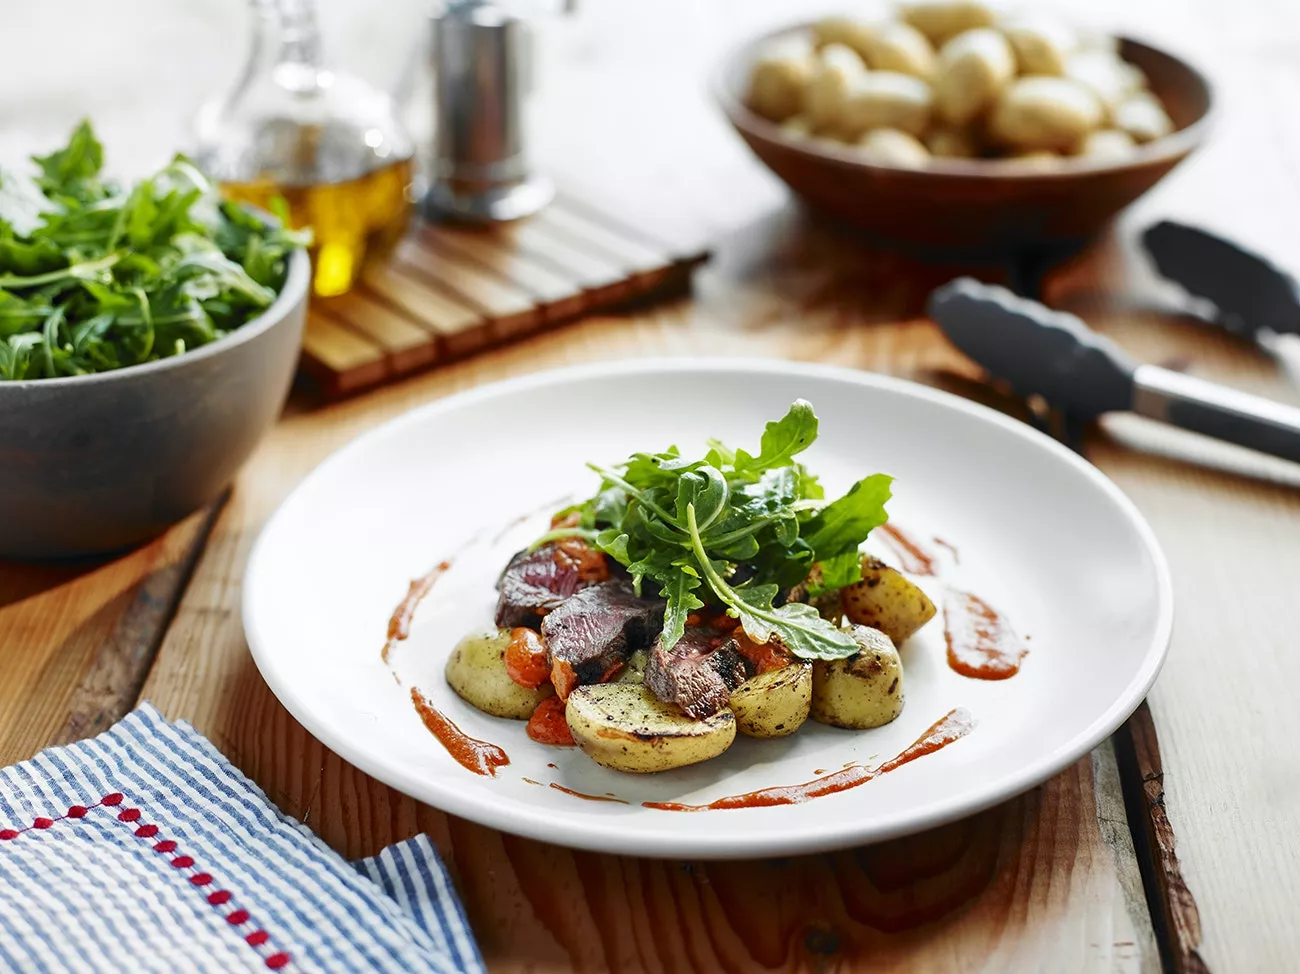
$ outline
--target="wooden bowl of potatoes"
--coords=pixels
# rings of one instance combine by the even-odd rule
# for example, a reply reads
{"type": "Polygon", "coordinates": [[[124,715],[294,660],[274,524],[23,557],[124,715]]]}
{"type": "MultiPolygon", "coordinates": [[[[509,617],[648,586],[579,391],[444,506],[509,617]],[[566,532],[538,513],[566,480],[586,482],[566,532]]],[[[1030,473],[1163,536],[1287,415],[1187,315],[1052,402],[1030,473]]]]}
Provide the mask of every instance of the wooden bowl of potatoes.
{"type": "Polygon", "coordinates": [[[887,241],[946,251],[981,251],[1078,244],[1100,231],[1118,212],[1153,186],[1206,138],[1212,99],[1208,81],[1188,64],[1151,46],[1074,27],[1040,14],[1001,13],[981,2],[905,2],[890,10],[862,16],[833,17],[771,33],[744,46],[727,60],[716,78],[717,97],[731,121],[758,157],[812,207],[887,241]]]}

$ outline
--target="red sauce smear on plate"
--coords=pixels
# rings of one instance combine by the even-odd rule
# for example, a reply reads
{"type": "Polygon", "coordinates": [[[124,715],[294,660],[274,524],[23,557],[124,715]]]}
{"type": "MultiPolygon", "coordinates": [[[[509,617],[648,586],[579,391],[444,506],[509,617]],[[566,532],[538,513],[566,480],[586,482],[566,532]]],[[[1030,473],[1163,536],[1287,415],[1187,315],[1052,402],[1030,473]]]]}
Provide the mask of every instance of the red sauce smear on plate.
{"type": "Polygon", "coordinates": [[[390,653],[397,643],[409,637],[411,623],[416,609],[442,575],[451,568],[451,560],[444,560],[427,574],[410,582],[407,594],[391,615],[388,625],[386,642],[381,652],[381,657],[386,664],[389,660],[390,653]]]}
{"type": "Polygon", "coordinates": [[[956,546],[945,540],[938,537],[933,537],[933,542],[949,551],[955,563],[960,563],[959,551],[956,546]]]}
{"type": "Polygon", "coordinates": [[[794,785],[779,786],[721,798],[707,804],[697,805],[672,802],[642,802],[644,807],[670,811],[695,811],[762,807],[797,804],[816,798],[852,789],[921,757],[935,752],[967,735],[975,727],[975,720],[965,708],[955,708],[930,727],[920,738],[898,755],[873,769],[855,765],[814,780],[794,785]]]}
{"type": "Polygon", "coordinates": [[[901,564],[902,570],[911,574],[925,576],[932,576],[936,574],[933,556],[920,546],[917,542],[894,525],[887,523],[879,527],[885,541],[898,558],[901,564]]]}
{"type": "Polygon", "coordinates": [[[983,600],[969,593],[952,590],[945,597],[944,614],[948,664],[952,670],[966,677],[988,680],[1004,680],[1016,675],[1027,650],[1004,616],[983,600]]]}
{"type": "Polygon", "coordinates": [[[612,802],[616,803],[629,804],[629,802],[620,798],[609,796],[599,796],[579,792],[557,783],[551,782],[549,787],[564,793],[584,800],[602,802],[612,802]]]}
{"type": "Polygon", "coordinates": [[[415,708],[425,726],[455,760],[469,771],[486,776],[495,776],[497,768],[511,764],[505,751],[496,745],[469,737],[448,718],[434,707],[430,701],[417,688],[412,687],[410,693],[415,708]]]}

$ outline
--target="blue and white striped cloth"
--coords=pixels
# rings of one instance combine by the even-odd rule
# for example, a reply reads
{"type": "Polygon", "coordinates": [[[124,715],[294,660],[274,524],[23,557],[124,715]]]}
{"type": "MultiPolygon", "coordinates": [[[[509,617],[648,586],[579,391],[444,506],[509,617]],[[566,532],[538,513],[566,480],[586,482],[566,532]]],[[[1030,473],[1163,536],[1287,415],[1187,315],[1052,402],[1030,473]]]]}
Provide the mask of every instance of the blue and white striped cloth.
{"type": "Polygon", "coordinates": [[[343,860],[300,823],[280,813],[257,788],[187,723],[170,724],[147,703],[103,735],[68,746],[48,749],[31,760],[0,771],[0,970],[17,974],[156,972],[365,972],[483,972],[483,964],[446,871],[427,837],[419,836],[353,865],[343,860]]]}

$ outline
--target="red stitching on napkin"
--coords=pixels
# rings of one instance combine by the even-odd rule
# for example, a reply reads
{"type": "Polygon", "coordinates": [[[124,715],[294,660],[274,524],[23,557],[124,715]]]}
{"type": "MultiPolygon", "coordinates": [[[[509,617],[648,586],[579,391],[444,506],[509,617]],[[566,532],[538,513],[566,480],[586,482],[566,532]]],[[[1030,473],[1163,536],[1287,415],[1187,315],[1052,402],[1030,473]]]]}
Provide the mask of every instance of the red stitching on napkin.
{"type": "MultiPolygon", "coordinates": [[[[27,832],[35,830],[48,830],[61,821],[84,819],[90,810],[101,807],[114,808],[123,804],[125,797],[121,792],[111,792],[92,805],[71,805],[63,815],[52,817],[36,817],[30,826],[21,829],[5,828],[0,830],[0,842],[12,841],[27,832]]],[[[283,970],[292,960],[287,952],[279,951],[264,957],[264,963],[271,970],[283,970]]],[[[256,928],[246,934],[244,940],[255,949],[268,944],[270,936],[264,929],[256,928]]],[[[230,926],[242,926],[250,922],[251,916],[247,910],[238,908],[222,916],[230,926]]],[[[230,902],[234,895],[229,890],[219,889],[205,896],[206,902],[214,907],[220,907],[230,902]]],[[[142,819],[142,811],[137,807],[126,807],[116,814],[116,820],[129,825],[142,819]]],[[[146,823],[132,829],[133,835],[142,839],[153,839],[160,833],[157,824],[146,823]]],[[[199,871],[187,877],[189,883],[198,888],[211,885],[215,880],[211,873],[199,871]]],[[[183,854],[169,860],[169,864],[179,870],[196,868],[193,857],[183,854]]],[[[178,847],[176,841],[165,839],[152,844],[152,850],[163,855],[175,852],[178,847]]]]}

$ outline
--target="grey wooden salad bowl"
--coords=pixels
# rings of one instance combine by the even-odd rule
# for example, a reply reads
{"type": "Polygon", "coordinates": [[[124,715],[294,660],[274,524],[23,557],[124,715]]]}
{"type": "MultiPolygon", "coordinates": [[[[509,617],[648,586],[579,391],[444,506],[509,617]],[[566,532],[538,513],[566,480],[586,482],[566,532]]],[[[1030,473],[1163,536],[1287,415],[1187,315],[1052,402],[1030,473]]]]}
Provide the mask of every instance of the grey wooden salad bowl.
{"type": "Polygon", "coordinates": [[[218,497],[278,415],[287,397],[300,349],[310,278],[309,260],[304,250],[294,252],[282,292],[266,311],[223,338],[181,355],[119,370],[81,376],[0,383],[0,558],[31,560],[70,558],[119,550],[148,539],[218,497]]]}

